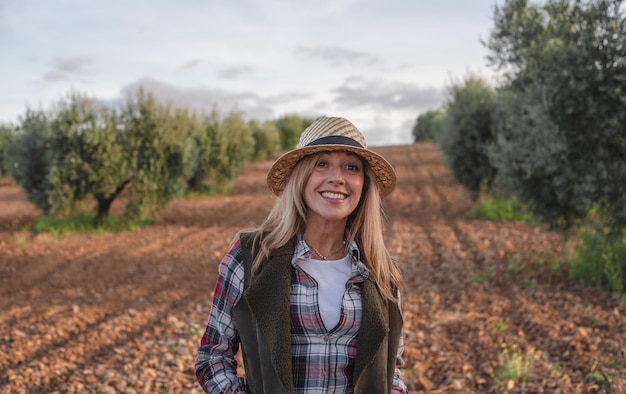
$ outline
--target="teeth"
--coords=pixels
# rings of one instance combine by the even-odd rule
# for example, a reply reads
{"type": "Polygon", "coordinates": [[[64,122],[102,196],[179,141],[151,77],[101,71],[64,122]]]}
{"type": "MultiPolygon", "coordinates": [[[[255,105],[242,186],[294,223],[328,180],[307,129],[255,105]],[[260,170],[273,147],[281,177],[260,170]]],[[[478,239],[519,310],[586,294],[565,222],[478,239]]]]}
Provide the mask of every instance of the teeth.
{"type": "Polygon", "coordinates": [[[345,197],[343,194],[328,192],[324,192],[323,191],[322,196],[326,198],[337,199],[345,199],[345,197]]]}

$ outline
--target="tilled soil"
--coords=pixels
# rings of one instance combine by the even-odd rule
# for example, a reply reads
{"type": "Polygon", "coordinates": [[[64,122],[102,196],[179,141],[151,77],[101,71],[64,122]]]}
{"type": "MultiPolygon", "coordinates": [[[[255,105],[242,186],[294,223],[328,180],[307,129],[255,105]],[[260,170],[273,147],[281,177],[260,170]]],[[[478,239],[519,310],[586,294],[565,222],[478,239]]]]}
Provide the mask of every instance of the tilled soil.
{"type": "MultiPolygon", "coordinates": [[[[29,231],[33,223],[41,214],[7,178],[0,179],[0,393],[201,393],[193,372],[194,355],[209,312],[218,263],[236,232],[260,224],[274,200],[265,185],[265,174],[271,162],[249,164],[229,195],[175,200],[163,213],[158,224],[135,231],[118,234],[93,234],[56,237],[29,231]]],[[[402,298],[404,317],[405,362],[404,375],[411,392],[446,393],[626,393],[626,298],[585,287],[571,279],[566,259],[570,249],[560,235],[536,225],[490,222],[466,219],[473,202],[442,164],[441,154],[431,143],[406,146],[375,148],[393,163],[399,175],[398,187],[386,202],[389,219],[388,248],[402,264],[405,280],[402,298]]]]}

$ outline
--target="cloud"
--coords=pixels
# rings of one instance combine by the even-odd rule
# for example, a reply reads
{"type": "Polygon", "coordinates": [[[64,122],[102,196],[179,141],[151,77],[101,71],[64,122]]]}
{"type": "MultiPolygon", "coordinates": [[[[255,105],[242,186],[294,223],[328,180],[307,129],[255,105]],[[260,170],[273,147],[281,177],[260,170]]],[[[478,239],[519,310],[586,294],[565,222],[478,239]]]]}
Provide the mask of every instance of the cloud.
{"type": "Polygon", "coordinates": [[[366,79],[362,77],[349,77],[344,84],[332,90],[336,95],[333,102],[351,107],[371,107],[376,109],[397,110],[417,110],[439,106],[443,102],[444,96],[443,90],[434,88],[423,88],[411,83],[392,81],[385,81],[378,79],[366,79]]]}
{"type": "MultiPolygon", "coordinates": [[[[201,113],[208,113],[215,107],[223,113],[234,111],[238,112],[248,119],[266,120],[275,117],[275,106],[300,100],[308,99],[312,95],[305,93],[284,93],[266,97],[250,91],[234,92],[204,87],[181,87],[151,78],[143,78],[135,82],[125,85],[121,91],[123,97],[133,93],[140,87],[153,94],[158,101],[169,102],[175,105],[186,106],[201,113]]],[[[120,100],[111,100],[108,105],[120,104],[120,100]]]]}
{"type": "Polygon", "coordinates": [[[53,70],[44,74],[43,78],[44,82],[54,82],[63,80],[68,79],[68,75],[64,73],[57,70],[53,70]]]}
{"type": "Polygon", "coordinates": [[[201,63],[201,59],[197,58],[187,61],[182,67],[184,69],[191,69],[195,68],[201,63]]]}
{"type": "Polygon", "coordinates": [[[292,103],[296,101],[313,99],[314,97],[313,93],[301,92],[285,92],[287,93],[282,93],[274,95],[268,96],[263,100],[268,104],[276,105],[287,104],[292,103]]]}
{"type": "Polygon", "coordinates": [[[243,66],[238,66],[226,68],[218,71],[218,76],[222,79],[229,80],[233,80],[237,79],[243,75],[250,74],[254,72],[254,68],[246,65],[241,65],[243,66]]]}
{"type": "Polygon", "coordinates": [[[328,63],[332,66],[349,66],[360,65],[375,66],[381,64],[381,59],[373,55],[363,52],[332,46],[297,46],[293,53],[300,60],[311,60],[328,63]]]}
{"type": "Polygon", "coordinates": [[[52,82],[69,79],[74,76],[81,76],[92,73],[91,66],[94,62],[94,61],[91,57],[83,56],[81,57],[67,57],[61,58],[59,57],[52,59],[53,69],[44,74],[43,78],[45,82],[52,82]]]}

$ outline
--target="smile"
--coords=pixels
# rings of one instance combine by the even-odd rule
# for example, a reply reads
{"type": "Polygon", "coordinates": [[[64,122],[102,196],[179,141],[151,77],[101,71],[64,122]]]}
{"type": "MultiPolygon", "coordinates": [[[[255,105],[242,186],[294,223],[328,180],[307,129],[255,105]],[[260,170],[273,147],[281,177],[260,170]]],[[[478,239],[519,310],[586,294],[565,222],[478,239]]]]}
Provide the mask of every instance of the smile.
{"type": "Polygon", "coordinates": [[[326,192],[322,192],[321,195],[325,198],[339,200],[344,200],[347,196],[343,194],[338,193],[326,192]]]}

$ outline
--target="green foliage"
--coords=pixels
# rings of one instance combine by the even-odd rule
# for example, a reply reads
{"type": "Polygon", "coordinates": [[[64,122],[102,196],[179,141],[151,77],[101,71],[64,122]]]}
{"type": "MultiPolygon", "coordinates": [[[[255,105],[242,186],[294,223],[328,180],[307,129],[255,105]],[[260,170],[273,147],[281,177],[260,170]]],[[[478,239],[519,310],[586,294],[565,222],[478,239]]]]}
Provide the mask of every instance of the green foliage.
{"type": "Polygon", "coordinates": [[[184,159],[182,171],[183,173],[182,177],[183,179],[182,185],[188,187],[188,181],[193,175],[197,168],[198,158],[203,147],[198,144],[198,138],[203,132],[203,126],[202,119],[196,113],[185,107],[177,107],[170,110],[170,118],[173,135],[179,139],[184,159]]]}
{"type": "Polygon", "coordinates": [[[95,221],[92,214],[85,212],[80,212],[76,214],[62,219],[57,216],[45,216],[38,219],[34,226],[34,232],[38,233],[45,232],[55,235],[95,232],[95,233],[132,231],[141,227],[154,224],[155,220],[147,218],[140,221],[135,221],[122,217],[108,216],[103,220],[99,222],[95,221]]]}
{"type": "Polygon", "coordinates": [[[487,147],[493,140],[492,120],[495,102],[495,91],[482,79],[471,75],[461,84],[453,85],[447,107],[444,128],[444,133],[441,140],[441,146],[448,164],[457,180],[465,187],[472,192],[475,199],[484,187],[490,188],[495,176],[495,170],[489,161],[487,154],[487,147]]]}
{"type": "Polygon", "coordinates": [[[499,320],[498,321],[496,325],[496,332],[501,335],[507,332],[508,330],[508,326],[505,321],[499,320]]]}
{"type": "Polygon", "coordinates": [[[568,147],[564,135],[550,119],[547,113],[541,106],[531,102],[510,90],[499,90],[494,119],[494,127],[497,137],[487,150],[490,161],[498,170],[495,183],[501,192],[514,196],[540,218],[554,225],[561,224],[565,227],[570,227],[577,218],[585,214],[589,208],[578,199],[572,198],[573,193],[571,180],[574,176],[571,167],[567,165],[567,153],[568,147]]]}
{"type": "Polygon", "coordinates": [[[478,219],[494,221],[515,222],[520,222],[533,223],[539,221],[532,213],[528,207],[521,203],[516,198],[510,197],[509,198],[498,196],[496,196],[480,201],[478,207],[469,212],[468,216],[473,219],[478,219]]]}
{"type": "Polygon", "coordinates": [[[516,344],[509,346],[506,344],[502,344],[501,348],[501,352],[498,358],[499,360],[499,368],[494,378],[499,388],[504,388],[510,380],[521,382],[527,382],[530,375],[533,371],[534,365],[538,358],[533,348],[524,353],[516,344]]]}
{"type": "Polygon", "coordinates": [[[41,110],[35,110],[28,108],[25,114],[21,119],[13,138],[4,149],[5,159],[9,174],[26,192],[29,200],[44,211],[48,212],[50,208],[49,195],[51,190],[47,175],[51,166],[51,159],[49,147],[50,127],[48,116],[41,110]]]}
{"type": "Polygon", "coordinates": [[[553,225],[570,228],[588,217],[593,207],[596,218],[613,232],[619,232],[626,224],[626,109],[626,17],[622,1],[597,0],[593,1],[551,0],[539,5],[520,0],[510,0],[494,11],[495,27],[487,44],[491,52],[491,63],[506,72],[508,82],[498,98],[500,104],[496,122],[496,141],[489,151],[490,158],[498,170],[497,185],[507,193],[513,194],[553,225]]]}
{"type": "Polygon", "coordinates": [[[275,152],[280,148],[280,134],[274,122],[268,122],[260,123],[256,121],[250,121],[249,125],[254,141],[254,151],[251,158],[256,161],[260,161],[270,159],[275,152]]]}
{"type": "Polygon", "coordinates": [[[205,187],[204,183],[211,178],[214,170],[215,162],[214,156],[217,155],[218,150],[214,147],[217,136],[216,130],[218,129],[220,121],[218,111],[214,108],[210,116],[200,120],[198,131],[192,134],[192,139],[193,143],[191,153],[184,172],[188,191],[192,191],[196,192],[205,187]]]}
{"type": "Polygon", "coordinates": [[[291,150],[296,146],[303,130],[311,124],[314,120],[299,117],[294,115],[286,115],[276,120],[276,126],[280,135],[280,146],[283,151],[291,150]]]}
{"type": "Polygon", "coordinates": [[[293,149],[297,144],[299,140],[300,135],[304,128],[303,129],[302,119],[296,116],[290,115],[279,118],[276,122],[276,126],[279,132],[280,136],[280,145],[282,150],[285,151],[293,149]]]}
{"type": "Polygon", "coordinates": [[[204,330],[192,325],[191,325],[189,330],[191,334],[198,337],[202,337],[204,333],[204,330]]]}
{"type": "Polygon", "coordinates": [[[624,292],[626,280],[626,243],[622,237],[612,236],[605,234],[601,231],[582,233],[580,237],[581,242],[575,248],[577,254],[572,263],[572,270],[574,277],[581,280],[587,284],[617,292],[624,292]]]}
{"type": "MultiPolygon", "coordinates": [[[[29,195],[30,199],[47,214],[70,215],[76,203],[88,198],[94,198],[97,203],[96,222],[101,222],[108,216],[112,202],[124,192],[127,196],[126,214],[134,220],[150,216],[160,207],[179,194],[184,184],[185,173],[190,173],[194,156],[199,154],[200,148],[196,147],[194,137],[201,129],[196,115],[185,108],[177,108],[157,102],[151,94],[140,91],[129,97],[123,110],[116,111],[105,108],[96,101],[74,92],[59,102],[49,116],[40,111],[28,110],[13,138],[5,150],[12,175],[29,195]]],[[[246,140],[237,136],[237,141],[246,140]]]]}
{"type": "Polygon", "coordinates": [[[8,168],[9,168],[7,160],[5,158],[5,149],[10,143],[13,139],[15,134],[15,126],[8,124],[4,124],[0,123],[0,176],[8,175],[8,168]]]}
{"type": "Polygon", "coordinates": [[[608,373],[603,373],[597,370],[594,370],[590,375],[591,380],[597,384],[602,385],[608,385],[612,384],[613,381],[611,377],[608,373]]]}
{"type": "Polygon", "coordinates": [[[133,218],[142,218],[151,216],[158,209],[175,197],[183,188],[183,180],[186,168],[186,160],[192,154],[186,137],[188,132],[186,121],[182,115],[177,113],[169,106],[157,102],[151,93],[147,93],[140,89],[135,96],[130,98],[122,115],[122,120],[124,131],[123,143],[126,156],[129,161],[132,174],[131,182],[129,186],[129,201],[126,214],[133,218]]]}
{"type": "Polygon", "coordinates": [[[222,120],[218,112],[213,110],[212,115],[203,121],[202,132],[195,134],[194,138],[199,149],[198,153],[195,159],[194,169],[191,176],[187,180],[187,184],[190,190],[197,190],[207,187],[210,191],[225,190],[226,186],[240,173],[246,160],[254,153],[254,139],[249,126],[238,113],[231,113],[222,120]]]}
{"type": "Polygon", "coordinates": [[[26,191],[30,199],[50,217],[38,224],[38,229],[53,228],[59,224],[46,225],[53,219],[68,218],[70,224],[61,221],[61,228],[81,229],[84,215],[71,215],[78,203],[93,198],[98,203],[93,225],[105,224],[113,201],[124,193],[126,200],[125,217],[132,222],[154,215],[155,211],[181,193],[185,187],[196,189],[208,186],[211,192],[224,191],[242,170],[245,161],[252,157],[260,161],[271,157],[281,145],[281,135],[286,143],[295,145],[300,133],[311,121],[296,117],[286,117],[276,123],[283,125],[282,134],[273,122],[246,122],[239,114],[231,113],[222,119],[216,110],[207,118],[201,118],[186,108],[179,108],[157,102],[151,94],[140,89],[128,97],[123,108],[118,110],[108,109],[95,100],[72,91],[57,104],[50,114],[29,109],[14,131],[8,126],[0,127],[1,156],[11,175],[26,191]]]}
{"type": "Polygon", "coordinates": [[[217,183],[222,183],[226,181],[231,181],[242,171],[245,161],[249,159],[253,153],[254,149],[254,139],[248,125],[238,113],[230,113],[223,121],[216,140],[219,147],[219,162],[217,166],[217,172],[213,180],[217,183]]]}
{"type": "Polygon", "coordinates": [[[482,284],[490,282],[493,277],[493,272],[492,274],[490,267],[489,269],[488,267],[483,270],[478,272],[472,270],[470,273],[470,278],[472,283],[477,284],[482,284]]]}
{"type": "MultiPolygon", "coordinates": [[[[49,113],[28,109],[16,130],[0,127],[0,142],[9,173],[27,193],[30,199],[47,214],[57,218],[68,217],[69,224],[62,221],[60,226],[75,229],[83,228],[80,221],[85,215],[72,216],[78,202],[95,198],[97,210],[93,218],[95,226],[106,224],[113,201],[124,193],[126,203],[125,220],[137,224],[141,219],[154,216],[157,210],[182,193],[186,186],[210,184],[212,192],[227,190],[229,183],[242,171],[244,162],[254,153],[255,142],[250,126],[240,115],[233,113],[220,120],[216,110],[208,119],[201,119],[191,110],[157,102],[152,94],[140,89],[128,96],[123,108],[113,110],[105,107],[95,100],[72,91],[49,113]]],[[[278,143],[278,133],[271,122],[258,126],[257,134],[260,144],[257,154],[261,157],[274,152],[278,143]]],[[[49,218],[42,221],[38,228],[48,228],[49,218]]]]}
{"type": "Polygon", "coordinates": [[[519,273],[521,269],[518,261],[517,258],[513,257],[514,258],[509,258],[508,263],[507,261],[508,269],[509,273],[514,274],[514,275],[519,273]]]}
{"type": "Polygon", "coordinates": [[[99,107],[96,101],[74,92],[69,94],[66,100],[60,101],[51,122],[49,144],[51,159],[51,166],[48,175],[50,190],[50,213],[58,215],[67,214],[73,210],[75,203],[89,197],[94,197],[98,204],[98,220],[102,220],[108,213],[111,203],[123,189],[129,178],[128,162],[120,142],[121,135],[118,130],[118,120],[115,114],[103,107],[99,107]]]}
{"type": "Polygon", "coordinates": [[[431,141],[438,143],[443,133],[445,117],[445,112],[441,110],[430,110],[417,117],[415,126],[413,127],[412,132],[414,138],[414,142],[427,141],[431,141]]]}

